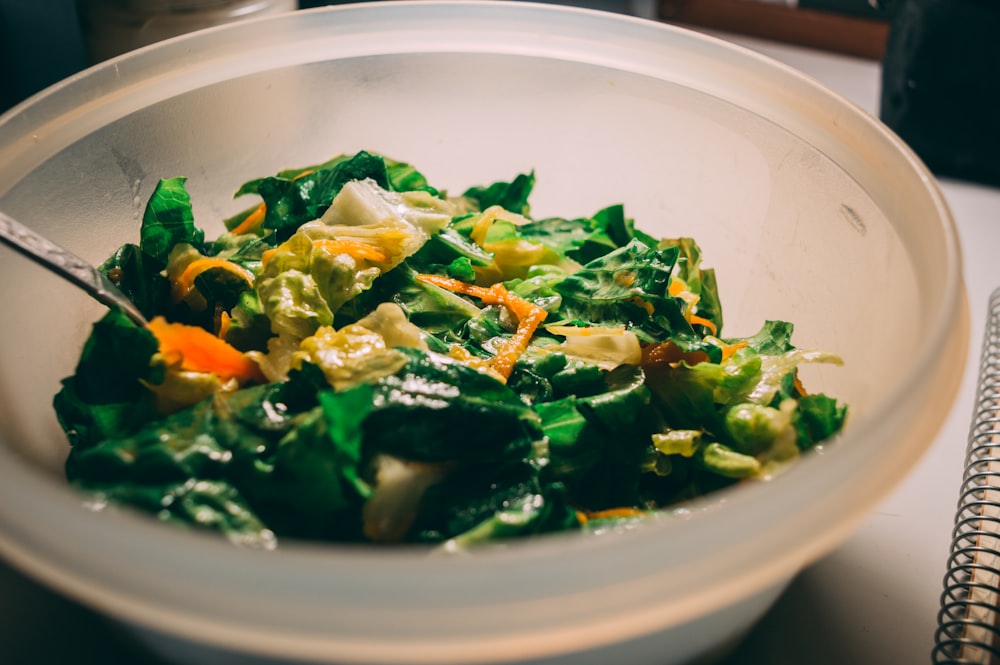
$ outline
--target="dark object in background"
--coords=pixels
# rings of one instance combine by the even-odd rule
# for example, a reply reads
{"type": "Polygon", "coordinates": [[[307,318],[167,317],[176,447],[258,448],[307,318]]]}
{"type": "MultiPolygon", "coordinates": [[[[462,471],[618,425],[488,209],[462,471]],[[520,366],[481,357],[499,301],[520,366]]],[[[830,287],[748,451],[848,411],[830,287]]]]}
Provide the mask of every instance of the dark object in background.
{"type": "Polygon", "coordinates": [[[95,64],[149,44],[198,30],[252,18],[283,13],[299,9],[297,0],[76,0],[81,32],[89,63],[95,64]]]}
{"type": "Polygon", "coordinates": [[[760,38],[876,60],[882,58],[889,28],[888,17],[882,15],[889,0],[792,0],[788,2],[769,0],[651,0],[659,5],[658,18],[667,22],[698,28],[747,35],[760,38]],[[862,13],[862,2],[868,9],[862,13]]]}
{"type": "Polygon", "coordinates": [[[899,0],[798,0],[797,7],[801,9],[835,12],[873,19],[885,19],[889,17],[892,3],[899,0]]]}
{"type": "Polygon", "coordinates": [[[880,113],[881,120],[906,141],[936,175],[1000,186],[1000,3],[995,0],[902,0],[895,9],[884,56],[880,113]]]}

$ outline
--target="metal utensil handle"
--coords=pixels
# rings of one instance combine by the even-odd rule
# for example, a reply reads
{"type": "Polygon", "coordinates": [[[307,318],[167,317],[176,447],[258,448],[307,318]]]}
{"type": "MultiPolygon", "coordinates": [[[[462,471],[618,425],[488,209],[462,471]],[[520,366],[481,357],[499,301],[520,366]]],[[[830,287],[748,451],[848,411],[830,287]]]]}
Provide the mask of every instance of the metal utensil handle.
{"type": "Polygon", "coordinates": [[[980,364],[975,408],[968,440],[964,471],[941,601],[932,660],[937,665],[967,663],[1000,664],[1000,288],[991,295],[980,364]]]}
{"type": "Polygon", "coordinates": [[[65,278],[84,290],[98,301],[110,307],[122,309],[126,315],[138,324],[143,326],[147,325],[146,319],[131,300],[126,297],[104,274],[89,263],[0,211],[0,241],[32,260],[65,278]]]}

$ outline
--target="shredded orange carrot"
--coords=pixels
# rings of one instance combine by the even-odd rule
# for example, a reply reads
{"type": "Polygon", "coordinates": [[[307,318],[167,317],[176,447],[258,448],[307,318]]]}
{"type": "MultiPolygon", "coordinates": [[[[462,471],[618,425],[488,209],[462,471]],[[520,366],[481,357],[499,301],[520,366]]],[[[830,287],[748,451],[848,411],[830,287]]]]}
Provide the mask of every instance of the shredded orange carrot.
{"type": "Polygon", "coordinates": [[[194,281],[197,276],[210,269],[223,269],[242,279],[252,286],[255,278],[252,272],[237,264],[227,260],[215,258],[200,258],[191,262],[177,279],[174,285],[173,295],[176,301],[182,299],[194,289],[194,281]]]}
{"type": "Polygon", "coordinates": [[[420,280],[454,292],[483,299],[487,297],[488,289],[455,279],[432,274],[420,274],[416,276],[420,280]]]}
{"type": "Polygon", "coordinates": [[[587,519],[619,518],[640,517],[646,514],[644,510],[631,507],[618,507],[597,511],[589,511],[585,514],[587,519]]]}
{"type": "Polygon", "coordinates": [[[518,327],[516,331],[490,361],[490,366],[494,371],[505,379],[509,377],[518,359],[524,352],[538,327],[545,319],[548,314],[545,310],[510,292],[499,282],[488,288],[477,286],[454,279],[432,274],[421,274],[416,277],[423,281],[457,293],[478,298],[485,304],[502,304],[518,318],[518,327]]]}
{"type": "Polygon", "coordinates": [[[692,314],[688,317],[689,321],[692,325],[696,324],[704,326],[708,328],[711,332],[711,334],[715,335],[717,331],[716,324],[710,320],[700,316],[692,314]]]}
{"type": "MultiPolygon", "coordinates": [[[[715,323],[708,319],[694,314],[692,310],[699,298],[692,293],[685,299],[687,302],[684,313],[689,323],[703,325],[710,329],[712,335],[717,334],[717,327],[715,323]]],[[[685,281],[678,277],[672,277],[668,287],[669,296],[678,297],[690,288],[685,281]]]]}
{"type": "Polygon", "coordinates": [[[218,319],[218,329],[217,336],[221,339],[225,339],[231,324],[232,319],[228,312],[224,311],[220,311],[218,319]]]}
{"type": "Polygon", "coordinates": [[[315,172],[315,169],[308,169],[304,171],[291,178],[294,181],[300,179],[309,175],[315,172]]]}
{"type": "Polygon", "coordinates": [[[653,304],[646,300],[638,296],[630,298],[630,301],[647,312],[648,315],[652,316],[655,311],[653,304]]]}
{"type": "Polygon", "coordinates": [[[519,324],[516,332],[499,350],[492,360],[491,365],[494,370],[505,378],[509,377],[518,359],[526,350],[531,338],[541,322],[546,318],[548,312],[532,305],[532,310],[523,318],[519,317],[519,324]]]}
{"type": "Polygon", "coordinates": [[[266,203],[261,203],[258,207],[245,218],[235,227],[230,232],[234,234],[243,234],[252,232],[258,230],[265,219],[266,211],[266,203]]]}
{"type": "Polygon", "coordinates": [[[726,360],[731,357],[737,351],[748,346],[749,344],[746,340],[742,340],[733,344],[727,344],[722,347],[722,359],[726,360]]]}
{"type": "Polygon", "coordinates": [[[224,381],[235,377],[242,382],[252,379],[263,383],[265,381],[257,364],[243,353],[200,327],[168,322],[160,315],[151,320],[148,327],[159,343],[159,353],[166,358],[169,363],[178,363],[181,369],[196,372],[212,372],[224,381]]]}
{"type": "Polygon", "coordinates": [[[321,239],[313,241],[314,247],[319,247],[335,254],[345,253],[355,258],[360,258],[383,263],[388,261],[387,255],[378,247],[364,242],[348,239],[321,239]]]}

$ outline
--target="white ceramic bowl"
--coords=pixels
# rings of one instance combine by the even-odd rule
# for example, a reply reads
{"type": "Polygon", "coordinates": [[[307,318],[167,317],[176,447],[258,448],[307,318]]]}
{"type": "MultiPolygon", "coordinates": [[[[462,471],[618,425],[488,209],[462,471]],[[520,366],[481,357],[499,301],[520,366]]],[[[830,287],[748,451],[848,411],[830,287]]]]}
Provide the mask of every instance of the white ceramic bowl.
{"type": "Polygon", "coordinates": [[[797,344],[842,354],[847,367],[812,369],[806,384],[849,401],[853,412],[844,435],[770,483],[738,488],[692,504],[687,513],[614,537],[556,536],[454,559],[414,552],[289,545],[274,553],[240,551],[218,538],[178,531],[127,511],[88,512],[61,478],[66,446],[49,404],[61,378],[69,374],[99,306],[11,251],[0,250],[0,553],[14,565],[47,585],[130,625],[178,662],[348,662],[352,663],[629,662],[663,665],[719,655],[743,635],[799,570],[841,542],[918,460],[951,405],[966,354],[967,327],[960,254],[950,216],[933,179],[908,149],[876,120],[796,71],[726,43],[665,25],[611,14],[522,3],[416,1],[333,7],[238,24],[166,42],[97,66],[42,93],[0,117],[0,208],[96,263],[136,233],[142,208],[157,178],[186,174],[200,222],[236,212],[232,187],[250,177],[364,148],[415,163],[436,185],[455,189],[535,169],[538,180],[533,213],[572,216],[620,201],[642,227],[663,235],[694,235],[719,274],[729,334],[750,334],[768,317],[795,321],[797,344]]]}

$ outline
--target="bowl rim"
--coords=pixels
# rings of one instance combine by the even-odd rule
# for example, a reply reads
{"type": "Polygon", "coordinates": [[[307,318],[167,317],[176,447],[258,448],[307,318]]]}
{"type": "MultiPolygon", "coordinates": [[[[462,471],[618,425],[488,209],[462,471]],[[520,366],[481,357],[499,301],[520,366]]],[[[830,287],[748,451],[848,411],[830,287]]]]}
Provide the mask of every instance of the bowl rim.
{"type": "MultiPolygon", "coordinates": [[[[498,0],[380,0],[316,8],[212,28],[155,44],[95,66],[41,92],[0,116],[0,153],[26,157],[0,166],[0,183],[14,183],[70,139],[109,118],[109,94],[149,103],[149,80],[158,79],[161,99],[187,85],[177,73],[184,69],[201,84],[242,71],[233,47],[254,42],[258,51],[276,55],[273,67],[295,58],[314,59],[342,52],[364,52],[362,35],[405,25],[429,30],[401,41],[398,48],[478,50],[490,48],[472,35],[510,33],[504,52],[528,51],[543,57],[570,57],[581,44],[604,44],[585,58],[663,77],[661,52],[638,61],[639,47],[686,53],[696,64],[716,61],[772,83],[785,98],[806,103],[789,107],[784,118],[795,129],[835,111],[851,141],[877,146],[892,165],[902,170],[941,227],[936,300],[927,304],[925,342],[882,403],[885,417],[854,422],[849,437],[873,444],[890,437],[902,439],[897,447],[845,446],[829,445],[821,454],[802,459],[788,480],[740,488],[737,502],[727,493],[691,504],[678,514],[612,538],[557,536],[451,559],[398,551],[289,545],[272,554],[238,550],[212,536],[170,532],[129,510],[81,513],[79,498],[0,445],[0,554],[31,576],[91,606],[130,623],[212,645],[309,660],[331,652],[354,662],[446,662],[546,655],[604,645],[687,622],[787,581],[794,573],[843,541],[882,497],[916,464],[950,410],[951,401],[922,409],[932,388],[954,398],[962,375],[968,338],[968,313],[957,234],[951,214],[933,176],[909,148],[877,120],[836,93],[787,66],[729,42],[663,23],[576,7],[498,0]],[[288,52],[281,34],[299,34],[333,49],[305,55],[288,52]],[[299,609],[277,616],[253,604],[258,590],[266,590],[278,603],[293,602],[299,609]],[[109,570],[104,562],[109,551],[146,563],[142,570],[109,570]],[[379,640],[364,631],[369,622],[389,622],[400,632],[379,640]],[[745,569],[729,569],[725,543],[741,544],[745,569]],[[463,22],[476,28],[451,42],[428,43],[463,22]],[[757,524],[752,516],[785,505],[780,524],[757,524]],[[9,500],[26,494],[40,497],[30,516],[9,500]],[[489,605],[467,597],[470,590],[494,589],[489,605]],[[711,515],[729,517],[732,530],[718,534],[711,515]],[[212,583],[197,589],[187,582],[214,570],[212,583]],[[672,538],[702,545],[691,549],[661,547],[672,538]],[[935,357],[943,347],[955,354],[946,364],[935,357]],[[849,491],[835,480],[849,474],[855,479],[849,491]],[[542,24],[548,26],[541,47],[533,43],[542,24]],[[599,589],[602,608],[586,599],[599,589]],[[814,496],[802,502],[800,488],[810,487],[814,496]],[[531,623],[539,617],[556,617],[543,627],[531,623]],[[495,579],[512,580],[498,591],[495,579]],[[407,616],[412,625],[392,624],[407,616]],[[642,554],[660,550],[656,560],[642,554]]],[[[705,89],[736,103],[754,104],[750,83],[735,89],[705,89]]]]}

